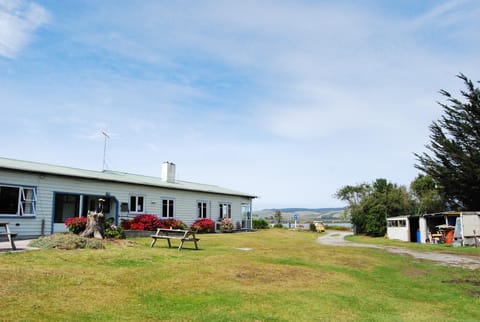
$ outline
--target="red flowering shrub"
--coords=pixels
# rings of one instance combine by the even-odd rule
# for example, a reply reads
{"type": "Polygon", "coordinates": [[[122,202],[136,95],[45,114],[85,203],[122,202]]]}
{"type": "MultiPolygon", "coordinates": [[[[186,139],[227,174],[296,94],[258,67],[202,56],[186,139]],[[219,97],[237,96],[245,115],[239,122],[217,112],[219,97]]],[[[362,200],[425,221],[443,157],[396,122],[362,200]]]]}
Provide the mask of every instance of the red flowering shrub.
{"type": "Polygon", "coordinates": [[[78,234],[86,229],[87,217],[71,217],[66,219],[64,224],[68,229],[71,233],[78,234]]]}
{"type": "Polygon", "coordinates": [[[147,230],[151,231],[155,230],[160,226],[159,219],[156,215],[149,214],[146,214],[142,215],[138,215],[133,218],[135,219],[130,220],[122,221],[121,226],[122,224],[122,228],[126,229],[137,230],[147,230]]]}
{"type": "Polygon", "coordinates": [[[190,228],[195,231],[199,233],[205,233],[214,232],[215,230],[215,221],[211,219],[198,219],[192,224],[190,228]]]}
{"type": "Polygon", "coordinates": [[[180,220],[171,218],[167,219],[161,219],[160,221],[161,227],[158,228],[163,228],[167,229],[171,228],[174,229],[187,229],[188,227],[187,225],[180,220]]]}
{"type": "Polygon", "coordinates": [[[125,230],[130,230],[131,228],[131,226],[132,220],[124,220],[122,219],[120,223],[120,226],[125,230]]]}
{"type": "Polygon", "coordinates": [[[131,223],[130,228],[132,230],[155,230],[153,229],[145,229],[145,225],[142,223],[131,223]]]}
{"type": "Polygon", "coordinates": [[[185,229],[188,227],[180,220],[171,218],[165,219],[159,219],[156,215],[148,214],[143,215],[139,215],[135,216],[133,220],[125,220],[121,222],[122,228],[126,230],[146,230],[153,231],[158,228],[173,229],[185,229]]]}

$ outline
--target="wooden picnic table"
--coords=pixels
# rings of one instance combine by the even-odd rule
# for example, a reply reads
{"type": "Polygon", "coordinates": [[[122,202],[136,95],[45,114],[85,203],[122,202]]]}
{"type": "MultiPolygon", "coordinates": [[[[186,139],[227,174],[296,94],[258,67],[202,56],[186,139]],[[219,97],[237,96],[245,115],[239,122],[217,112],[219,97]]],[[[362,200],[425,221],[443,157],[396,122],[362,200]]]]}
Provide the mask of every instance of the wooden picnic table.
{"type": "Polygon", "coordinates": [[[0,228],[3,228],[4,231],[0,231],[0,236],[6,236],[8,239],[11,245],[12,250],[16,250],[16,245],[15,247],[14,239],[17,235],[17,233],[13,233],[10,231],[8,223],[1,223],[0,221],[0,228]]]}
{"type": "Polygon", "coordinates": [[[180,246],[179,244],[178,250],[182,250],[184,242],[194,242],[196,248],[198,251],[198,246],[197,242],[200,240],[195,236],[195,232],[190,230],[172,229],[166,229],[158,228],[156,234],[151,235],[152,239],[153,239],[150,246],[153,247],[155,244],[157,239],[166,239],[168,243],[169,247],[171,247],[171,239],[176,239],[181,241],[180,246]]]}

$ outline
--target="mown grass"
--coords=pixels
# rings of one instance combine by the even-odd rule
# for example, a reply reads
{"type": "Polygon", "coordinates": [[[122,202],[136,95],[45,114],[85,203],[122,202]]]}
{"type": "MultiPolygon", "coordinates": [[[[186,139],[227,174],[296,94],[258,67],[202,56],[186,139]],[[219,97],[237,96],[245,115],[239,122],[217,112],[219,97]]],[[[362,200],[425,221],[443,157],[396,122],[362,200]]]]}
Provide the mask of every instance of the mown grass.
{"type": "Polygon", "coordinates": [[[0,254],[0,320],[27,321],[208,321],[373,321],[419,321],[442,320],[480,321],[480,277],[477,272],[463,269],[442,267],[426,261],[390,254],[382,250],[324,246],[316,243],[317,233],[272,229],[251,233],[200,235],[200,250],[176,250],[159,241],[153,249],[149,247],[149,239],[137,239],[134,245],[107,244],[106,249],[59,250],[55,249],[0,254]]]}

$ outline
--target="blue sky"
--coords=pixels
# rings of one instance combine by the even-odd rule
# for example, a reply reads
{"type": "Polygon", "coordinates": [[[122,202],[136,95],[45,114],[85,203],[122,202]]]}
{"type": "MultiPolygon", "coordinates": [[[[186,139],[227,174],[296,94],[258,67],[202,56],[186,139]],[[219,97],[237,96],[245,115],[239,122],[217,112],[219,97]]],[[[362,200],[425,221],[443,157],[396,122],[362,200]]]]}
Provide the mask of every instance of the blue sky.
{"type": "Polygon", "coordinates": [[[332,196],[340,186],[385,178],[395,183],[408,185],[416,175],[414,152],[423,152],[428,140],[430,123],[441,115],[439,89],[447,89],[456,95],[463,86],[455,76],[461,72],[474,80],[480,80],[480,1],[427,1],[202,1],[50,1],[0,0],[0,156],[96,170],[102,170],[104,130],[109,133],[107,160],[109,169],[148,175],[159,176],[162,161],[177,163],[177,179],[214,184],[258,195],[253,208],[344,206],[332,196]]]}

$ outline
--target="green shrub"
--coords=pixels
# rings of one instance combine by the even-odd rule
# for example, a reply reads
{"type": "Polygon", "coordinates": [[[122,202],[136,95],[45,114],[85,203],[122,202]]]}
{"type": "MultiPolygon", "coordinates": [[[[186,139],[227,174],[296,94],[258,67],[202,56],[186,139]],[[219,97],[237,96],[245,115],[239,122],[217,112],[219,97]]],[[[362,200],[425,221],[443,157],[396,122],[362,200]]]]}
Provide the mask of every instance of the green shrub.
{"type": "Polygon", "coordinates": [[[278,223],[273,226],[275,228],[284,228],[284,226],[282,224],[278,223]]]}
{"type": "Polygon", "coordinates": [[[352,228],[350,227],[348,227],[336,225],[332,224],[334,225],[326,225],[327,228],[332,230],[347,231],[352,231],[352,228]]]}
{"type": "Polygon", "coordinates": [[[309,230],[312,231],[316,232],[317,231],[316,226],[314,223],[310,223],[309,226],[309,230]]]}
{"type": "Polygon", "coordinates": [[[253,219],[253,228],[256,229],[268,229],[269,227],[269,225],[267,221],[263,219],[253,219]]]}
{"type": "Polygon", "coordinates": [[[118,226],[118,227],[114,225],[114,218],[109,218],[106,220],[105,227],[105,238],[121,239],[125,239],[126,237],[124,229],[120,226],[118,226]]]}
{"type": "Polygon", "coordinates": [[[63,249],[67,250],[88,248],[91,249],[103,249],[105,248],[101,240],[81,237],[77,235],[73,234],[55,234],[32,240],[29,244],[29,246],[38,248],[47,249],[63,249]]]}

